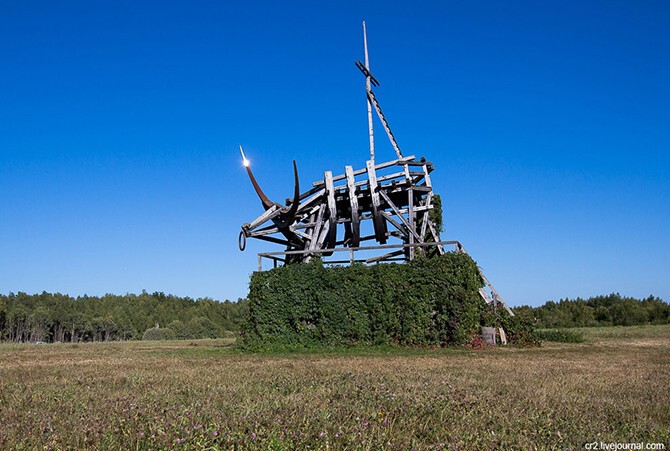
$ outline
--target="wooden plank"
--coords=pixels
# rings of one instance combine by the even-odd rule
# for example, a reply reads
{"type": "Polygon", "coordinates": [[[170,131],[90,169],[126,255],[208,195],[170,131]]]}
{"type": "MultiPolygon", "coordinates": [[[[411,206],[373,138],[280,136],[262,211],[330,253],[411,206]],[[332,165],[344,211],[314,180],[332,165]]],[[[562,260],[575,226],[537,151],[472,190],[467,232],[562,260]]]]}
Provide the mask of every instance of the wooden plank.
{"type": "Polygon", "coordinates": [[[370,258],[364,261],[367,263],[373,263],[391,258],[392,257],[404,254],[404,250],[400,250],[392,252],[383,255],[370,258]]]}
{"type": "Polygon", "coordinates": [[[397,230],[401,233],[404,238],[408,238],[410,234],[407,228],[401,223],[393,219],[392,215],[385,211],[380,212],[391,224],[395,226],[397,230]]]}
{"type": "Polygon", "coordinates": [[[275,205],[273,205],[260,216],[250,223],[244,225],[250,230],[252,230],[279,214],[278,207],[275,205]]]}
{"type": "Polygon", "coordinates": [[[266,241],[271,242],[277,244],[288,246],[289,242],[286,240],[282,240],[274,237],[268,236],[258,236],[257,239],[266,241]]]}
{"type": "Polygon", "coordinates": [[[378,183],[384,182],[390,180],[403,177],[406,175],[404,171],[400,172],[398,172],[390,174],[380,177],[377,178],[378,183]]]}
{"type": "Polygon", "coordinates": [[[414,190],[412,191],[424,192],[429,193],[427,192],[432,192],[432,188],[428,186],[425,186],[422,185],[418,186],[414,186],[408,189],[414,190]]]}
{"type": "Polygon", "coordinates": [[[315,189],[317,190],[312,190],[310,191],[314,191],[313,196],[304,202],[302,202],[300,206],[298,208],[298,212],[301,212],[305,210],[313,204],[321,199],[326,190],[322,189],[315,189]]]}
{"type": "MultiPolygon", "coordinates": [[[[381,195],[400,219],[407,229],[410,235],[412,235],[418,239],[420,239],[419,235],[416,232],[412,227],[410,223],[406,220],[401,211],[391,200],[385,192],[384,190],[380,190],[381,195]]],[[[407,211],[411,213],[412,209],[410,207],[407,211]]],[[[410,244],[414,243],[410,236],[410,244]]]]}
{"type": "Polygon", "coordinates": [[[382,244],[385,244],[387,240],[386,233],[386,223],[383,217],[380,213],[381,208],[375,169],[374,164],[370,159],[366,163],[372,204],[373,224],[377,241],[382,244]]]}
{"type": "MultiPolygon", "coordinates": [[[[407,190],[408,196],[408,227],[411,233],[409,237],[409,244],[414,244],[414,238],[416,237],[420,239],[417,234],[415,228],[415,222],[414,199],[414,193],[412,189],[407,190]]],[[[411,262],[414,258],[415,252],[415,247],[409,247],[409,259],[411,262]]]]}
{"type": "Polygon", "coordinates": [[[293,225],[289,226],[291,230],[296,230],[307,229],[311,227],[314,227],[316,223],[314,220],[313,222],[301,223],[297,223],[293,225]]]}
{"type": "Polygon", "coordinates": [[[254,231],[249,234],[249,237],[256,237],[274,234],[279,232],[279,231],[278,227],[270,226],[270,227],[259,230],[254,231]]]}
{"type": "Polygon", "coordinates": [[[324,248],[324,242],[325,242],[329,232],[330,223],[328,222],[324,222],[324,223],[315,247],[314,250],[319,250],[324,248]]]}
{"type": "Polygon", "coordinates": [[[325,212],[325,204],[322,203],[320,207],[316,218],[315,225],[312,231],[312,239],[309,244],[309,249],[313,250],[317,248],[320,235],[323,224],[323,219],[325,212]]]}
{"type": "Polygon", "coordinates": [[[327,247],[331,247],[336,242],[337,226],[337,209],[335,197],[335,192],[332,173],[331,171],[324,171],[324,177],[326,193],[329,215],[328,219],[329,223],[329,231],[327,239],[327,247]]]}
{"type": "Polygon", "coordinates": [[[347,184],[350,202],[351,212],[351,246],[356,247],[360,244],[360,225],[358,197],[356,191],[354,172],[352,166],[345,166],[345,171],[347,178],[347,184]]]}
{"type": "Polygon", "coordinates": [[[320,186],[316,186],[303,193],[299,196],[299,200],[302,201],[307,198],[318,192],[318,191],[323,188],[318,187],[320,186]]]}
{"type": "Polygon", "coordinates": [[[423,167],[423,171],[425,180],[425,184],[426,186],[431,188],[432,190],[432,186],[430,176],[430,172],[426,164],[424,164],[423,167]]]}
{"type": "Polygon", "coordinates": [[[290,230],[295,234],[307,240],[311,240],[312,239],[312,235],[296,229],[290,227],[290,230]]]}
{"type": "MultiPolygon", "coordinates": [[[[437,232],[432,222],[428,217],[427,220],[428,226],[434,238],[435,243],[436,242],[440,242],[439,234],[437,232]]],[[[438,251],[441,256],[445,253],[444,249],[442,245],[437,245],[438,251]]]]}
{"type": "Polygon", "coordinates": [[[426,241],[425,240],[427,225],[427,221],[426,221],[429,217],[429,213],[432,202],[433,195],[432,190],[427,196],[425,200],[425,205],[423,205],[429,209],[423,213],[420,237],[422,242],[426,241]]]}
{"type": "Polygon", "coordinates": [[[479,272],[486,285],[487,285],[493,295],[493,301],[497,303],[502,304],[503,306],[508,312],[512,316],[514,316],[514,314],[509,307],[500,296],[498,292],[495,289],[490,282],[485,276],[481,270],[479,268],[479,272]]]}
{"type": "MultiPolygon", "coordinates": [[[[413,155],[381,163],[375,165],[375,170],[379,170],[384,169],[391,166],[398,165],[403,165],[407,162],[414,160],[416,157],[413,155]]],[[[333,181],[335,182],[346,179],[346,173],[333,176],[333,181]]],[[[354,176],[358,176],[367,173],[367,168],[354,171],[354,176]]],[[[314,187],[319,187],[325,184],[325,181],[321,180],[312,183],[314,187]]],[[[424,163],[415,162],[414,166],[418,166],[424,163]]]]}
{"type": "Polygon", "coordinates": [[[424,161],[411,161],[406,163],[411,166],[424,166],[424,165],[429,167],[432,168],[433,166],[432,162],[424,161]]]}
{"type": "Polygon", "coordinates": [[[402,158],[402,153],[397,142],[383,113],[381,109],[380,105],[371,89],[367,89],[368,99],[374,106],[378,116],[382,124],[393,147],[398,157],[398,158],[402,158]]]}

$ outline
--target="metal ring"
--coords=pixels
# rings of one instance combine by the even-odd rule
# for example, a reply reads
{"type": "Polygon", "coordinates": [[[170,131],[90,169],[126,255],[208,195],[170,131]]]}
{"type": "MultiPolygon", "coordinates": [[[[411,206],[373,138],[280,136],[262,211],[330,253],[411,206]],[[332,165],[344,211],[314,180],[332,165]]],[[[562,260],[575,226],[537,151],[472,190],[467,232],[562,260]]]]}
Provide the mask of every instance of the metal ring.
{"type": "Polygon", "coordinates": [[[244,231],[245,230],[242,230],[239,235],[238,238],[238,246],[240,250],[240,251],[244,251],[246,247],[246,235],[244,231]]]}

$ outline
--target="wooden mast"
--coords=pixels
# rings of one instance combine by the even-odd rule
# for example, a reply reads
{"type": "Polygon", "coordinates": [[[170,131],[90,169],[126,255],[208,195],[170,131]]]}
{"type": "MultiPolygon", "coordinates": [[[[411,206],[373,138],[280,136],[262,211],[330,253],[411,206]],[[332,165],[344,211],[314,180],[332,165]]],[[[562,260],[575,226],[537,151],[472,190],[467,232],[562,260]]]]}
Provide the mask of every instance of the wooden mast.
{"type": "MultiPolygon", "coordinates": [[[[370,160],[374,163],[375,159],[374,138],[372,106],[369,96],[366,95],[367,99],[367,109],[369,133],[370,160]]],[[[371,80],[369,59],[367,41],[366,24],[364,20],[362,24],[363,28],[364,46],[365,68],[367,69],[366,78],[366,92],[371,92],[371,80]]]]}

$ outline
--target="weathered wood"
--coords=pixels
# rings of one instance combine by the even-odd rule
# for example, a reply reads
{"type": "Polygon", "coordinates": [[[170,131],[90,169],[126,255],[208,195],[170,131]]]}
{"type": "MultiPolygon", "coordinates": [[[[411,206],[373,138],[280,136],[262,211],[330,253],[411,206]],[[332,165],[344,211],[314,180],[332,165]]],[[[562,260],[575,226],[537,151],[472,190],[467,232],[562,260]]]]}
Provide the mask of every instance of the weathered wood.
{"type": "Polygon", "coordinates": [[[423,215],[422,219],[421,232],[420,231],[421,242],[424,242],[425,240],[427,225],[427,221],[426,221],[429,217],[429,213],[431,206],[433,195],[431,191],[426,197],[425,201],[425,206],[427,209],[423,215]]]}
{"type": "Polygon", "coordinates": [[[248,237],[256,237],[274,234],[279,232],[278,228],[273,226],[269,226],[269,227],[262,229],[256,230],[250,233],[248,237]]]}
{"type": "Polygon", "coordinates": [[[330,224],[329,222],[324,222],[320,233],[317,242],[317,244],[316,248],[321,250],[322,249],[328,235],[330,224]]]}
{"type": "Polygon", "coordinates": [[[367,263],[373,263],[381,261],[387,260],[392,257],[397,256],[404,254],[404,250],[400,250],[378,256],[369,258],[364,261],[367,263]]]}
{"type": "Polygon", "coordinates": [[[351,246],[357,247],[360,243],[360,224],[358,199],[356,190],[354,172],[352,166],[346,166],[345,171],[347,178],[347,182],[351,212],[351,246]]]}
{"type": "Polygon", "coordinates": [[[378,101],[375,95],[371,89],[367,89],[368,100],[372,103],[379,118],[396,153],[398,158],[402,158],[402,154],[396,140],[384,115],[382,111],[378,101]]]}
{"type": "Polygon", "coordinates": [[[394,226],[395,226],[398,231],[405,237],[408,238],[410,234],[408,228],[401,223],[395,220],[391,214],[385,211],[380,212],[385,218],[388,221],[394,226]]]}
{"type": "MultiPolygon", "coordinates": [[[[287,250],[283,254],[286,264],[308,260],[314,255],[328,256],[337,251],[343,251],[342,245],[349,247],[349,259],[341,262],[354,262],[354,250],[362,250],[360,242],[376,240],[378,245],[367,249],[381,250],[389,247],[384,243],[395,238],[403,241],[400,249],[364,260],[369,263],[402,259],[409,260],[428,246],[435,246],[441,255],[445,251],[438,232],[430,217],[434,202],[430,173],[436,168],[424,158],[404,157],[372,88],[378,84],[370,72],[367,51],[367,38],[365,38],[365,64],[357,61],[357,66],[366,77],[366,93],[368,108],[370,148],[370,157],[364,168],[356,170],[351,166],[346,166],[343,174],[335,175],[330,171],[326,171],[322,180],[314,182],[308,191],[300,194],[297,167],[294,161],[294,174],[295,186],[293,198],[286,201],[288,208],[269,200],[254,178],[244,152],[240,150],[252,184],[267,211],[250,224],[244,224],[240,236],[257,238],[285,245],[287,250]],[[398,158],[378,164],[375,160],[374,134],[372,124],[372,108],[376,112],[398,158]],[[362,229],[367,232],[364,221],[372,221],[373,235],[361,236],[362,229]],[[337,238],[340,223],[345,232],[342,241],[337,238]],[[279,233],[286,239],[274,238],[279,233]]],[[[480,294],[495,305],[502,304],[511,312],[487,279],[482,275],[487,287],[480,294]]],[[[455,250],[465,252],[457,241],[455,250]]]]}
{"type": "Polygon", "coordinates": [[[383,182],[390,180],[396,179],[401,177],[405,177],[406,174],[403,170],[402,172],[398,172],[390,174],[380,177],[379,176],[377,180],[380,184],[383,182]]]}
{"type": "MultiPolygon", "coordinates": [[[[508,312],[512,317],[514,314],[509,307],[500,296],[493,286],[483,273],[481,269],[482,268],[478,268],[480,275],[485,283],[486,286],[490,289],[492,294],[493,294],[492,301],[497,304],[501,304],[508,312]]],[[[480,292],[481,295],[481,289],[480,292]]]]}
{"type": "MultiPolygon", "coordinates": [[[[364,49],[365,63],[364,67],[358,67],[364,69],[366,90],[371,90],[372,78],[370,71],[369,57],[368,52],[367,39],[367,35],[365,21],[363,21],[364,49]]],[[[370,158],[373,162],[375,159],[374,132],[373,125],[372,106],[370,101],[368,98],[367,106],[367,110],[369,133],[369,144],[370,158]]]]}
{"type": "MultiPolygon", "coordinates": [[[[410,161],[414,160],[416,157],[412,155],[405,157],[377,164],[374,166],[376,171],[383,169],[396,165],[403,165],[410,161]]],[[[333,177],[333,181],[335,182],[346,179],[346,172],[333,177]]],[[[366,173],[368,169],[360,169],[354,171],[354,176],[358,176],[366,173]]],[[[324,180],[319,180],[312,183],[313,187],[319,187],[325,184],[324,180]]],[[[421,165],[422,163],[417,162],[413,166],[421,165]]]]}
{"type": "Polygon", "coordinates": [[[432,188],[427,186],[414,186],[408,189],[419,192],[431,193],[432,192],[432,188]]]}
{"type": "Polygon", "coordinates": [[[424,164],[423,167],[424,177],[425,181],[425,185],[432,190],[432,186],[430,176],[430,172],[428,169],[428,168],[427,164],[424,164]]]}
{"type": "Polygon", "coordinates": [[[370,193],[372,205],[373,224],[377,241],[384,245],[387,239],[386,234],[385,220],[380,213],[380,209],[381,209],[375,168],[373,163],[370,159],[366,162],[370,193]]]}
{"type": "MultiPolygon", "coordinates": [[[[435,242],[439,242],[440,241],[439,236],[432,222],[428,217],[427,220],[428,226],[433,236],[435,242]]],[[[441,245],[437,245],[437,248],[440,255],[442,255],[445,253],[443,248],[441,245]]]]}
{"type": "Polygon", "coordinates": [[[326,246],[329,247],[333,246],[336,241],[337,225],[337,210],[335,196],[335,191],[331,171],[324,171],[324,177],[325,185],[329,215],[328,217],[329,225],[329,232],[327,237],[326,246]]]}
{"type": "Polygon", "coordinates": [[[290,245],[288,240],[284,240],[277,238],[269,236],[258,236],[254,238],[256,238],[260,240],[271,242],[273,243],[282,245],[286,246],[290,245]]]}
{"type": "Polygon", "coordinates": [[[311,234],[312,238],[309,244],[309,250],[315,250],[319,245],[319,239],[323,225],[323,221],[325,210],[322,205],[318,212],[314,227],[311,234]]]}
{"type": "MultiPolygon", "coordinates": [[[[404,225],[406,229],[409,233],[408,234],[420,240],[420,236],[416,232],[413,226],[405,218],[398,207],[397,207],[383,190],[380,190],[380,194],[389,205],[394,212],[395,212],[397,216],[404,225]]],[[[410,202],[410,206],[407,210],[410,216],[413,214],[412,206],[410,202]]],[[[410,236],[410,244],[413,244],[410,236]]]]}
{"type": "Polygon", "coordinates": [[[325,191],[323,188],[319,188],[321,189],[314,189],[309,191],[314,191],[313,196],[304,202],[302,202],[300,206],[298,208],[298,212],[302,212],[307,209],[315,203],[321,200],[321,198],[323,195],[325,191]]]}
{"type": "MultiPolygon", "coordinates": [[[[408,228],[412,233],[409,237],[409,244],[414,244],[414,238],[416,237],[420,239],[416,233],[415,228],[415,222],[414,199],[414,193],[412,189],[407,189],[408,201],[408,218],[408,228]]],[[[414,247],[409,247],[409,259],[410,261],[414,260],[415,251],[414,247]]]]}
{"type": "Polygon", "coordinates": [[[250,223],[245,225],[250,231],[256,228],[260,225],[269,220],[278,214],[278,208],[275,204],[274,206],[267,210],[256,219],[250,223]]]}

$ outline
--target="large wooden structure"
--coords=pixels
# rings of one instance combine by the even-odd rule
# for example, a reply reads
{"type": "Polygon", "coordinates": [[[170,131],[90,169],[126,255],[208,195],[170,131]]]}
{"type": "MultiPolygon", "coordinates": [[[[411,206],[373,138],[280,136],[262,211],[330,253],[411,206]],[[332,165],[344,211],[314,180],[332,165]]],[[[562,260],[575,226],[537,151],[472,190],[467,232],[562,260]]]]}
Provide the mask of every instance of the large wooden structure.
{"type": "MultiPolygon", "coordinates": [[[[294,183],[294,196],[283,205],[272,201],[263,191],[255,178],[241,145],[240,150],[248,175],[265,211],[253,221],[243,224],[238,243],[241,251],[245,249],[247,238],[253,238],[285,246],[285,251],[259,254],[259,270],[262,270],[262,257],[273,259],[275,265],[306,262],[315,256],[326,258],[325,262],[336,263],[360,261],[371,263],[414,259],[416,254],[432,248],[441,254],[445,252],[444,246],[451,243],[457,251],[465,252],[458,241],[443,242],[431,214],[435,197],[432,187],[430,174],[434,169],[433,164],[422,157],[404,156],[390,128],[372,88],[380,85],[370,71],[364,22],[365,63],[357,61],[356,65],[365,77],[368,111],[370,158],[362,169],[345,166],[344,171],[336,175],[331,171],[325,171],[323,179],[316,181],[305,191],[301,193],[296,161],[293,161],[294,183]],[[396,154],[396,159],[380,163],[375,162],[373,111],[375,111],[396,154]],[[348,260],[326,260],[334,254],[345,250],[351,254],[348,260]],[[363,258],[355,259],[354,251],[366,254],[363,258]],[[368,241],[375,241],[377,245],[361,246],[368,241]]],[[[485,301],[506,306],[495,290],[483,275],[487,288],[480,291],[485,301]]]]}

